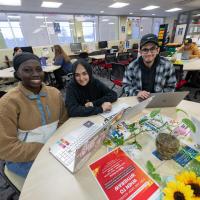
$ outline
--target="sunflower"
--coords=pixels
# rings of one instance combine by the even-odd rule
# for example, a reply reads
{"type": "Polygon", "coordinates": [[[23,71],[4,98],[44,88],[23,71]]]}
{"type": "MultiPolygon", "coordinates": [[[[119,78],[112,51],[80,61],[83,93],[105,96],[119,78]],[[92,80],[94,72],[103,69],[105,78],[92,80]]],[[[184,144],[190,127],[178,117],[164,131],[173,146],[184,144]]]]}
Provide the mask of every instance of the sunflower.
{"type": "Polygon", "coordinates": [[[200,200],[200,178],[196,176],[196,174],[194,172],[190,171],[185,171],[180,174],[176,176],[176,180],[181,182],[185,184],[186,185],[187,185],[191,186],[191,190],[192,189],[194,193],[194,197],[195,199],[199,199],[200,200]]]}
{"type": "Polygon", "coordinates": [[[165,193],[164,200],[192,200],[193,196],[193,191],[192,191],[190,186],[184,185],[184,184],[180,182],[176,182],[172,181],[168,183],[167,186],[163,191],[164,195],[165,193]]]}

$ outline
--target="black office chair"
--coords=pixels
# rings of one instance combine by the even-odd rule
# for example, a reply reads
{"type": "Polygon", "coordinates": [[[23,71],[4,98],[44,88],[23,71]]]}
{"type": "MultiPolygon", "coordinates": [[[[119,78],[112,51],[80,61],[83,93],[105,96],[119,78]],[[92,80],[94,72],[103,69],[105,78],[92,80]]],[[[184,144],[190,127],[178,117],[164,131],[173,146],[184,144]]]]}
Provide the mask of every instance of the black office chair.
{"type": "Polygon", "coordinates": [[[118,46],[112,46],[111,49],[113,49],[113,53],[114,53],[118,52],[119,48],[118,46]]]}
{"type": "MultiPolygon", "coordinates": [[[[117,86],[122,87],[123,85],[122,80],[123,82],[123,78],[125,71],[125,66],[123,64],[117,63],[112,63],[112,68],[110,74],[110,81],[114,82],[113,83],[112,90],[117,84],[117,86]]],[[[123,89],[121,93],[119,96],[120,97],[121,97],[123,93],[123,89]]]]}
{"type": "Polygon", "coordinates": [[[83,52],[79,54],[78,58],[84,59],[87,63],[89,60],[89,54],[87,52],[83,52]]]}
{"type": "MultiPolygon", "coordinates": [[[[11,187],[14,191],[15,192],[11,195],[19,197],[21,191],[24,183],[25,182],[25,178],[22,177],[9,170],[6,166],[5,161],[1,161],[1,168],[0,172],[1,176],[5,182],[2,186],[1,184],[1,190],[5,190],[6,188],[11,187]]],[[[12,199],[11,197],[10,199],[12,199]]],[[[13,199],[15,199],[14,197],[13,199]]]]}

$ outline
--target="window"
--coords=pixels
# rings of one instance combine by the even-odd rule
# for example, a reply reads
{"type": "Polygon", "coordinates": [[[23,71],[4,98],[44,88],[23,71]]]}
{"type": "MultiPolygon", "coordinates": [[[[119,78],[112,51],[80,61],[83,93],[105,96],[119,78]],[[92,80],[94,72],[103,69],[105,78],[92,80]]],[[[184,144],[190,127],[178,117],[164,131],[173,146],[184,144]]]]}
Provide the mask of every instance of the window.
{"type": "Polygon", "coordinates": [[[138,17],[134,17],[130,18],[132,19],[132,39],[139,40],[140,38],[140,27],[141,19],[138,17]]]}
{"type": "Polygon", "coordinates": [[[146,17],[142,17],[141,20],[141,25],[140,29],[141,37],[144,35],[151,33],[152,33],[152,29],[153,19],[151,18],[146,17]]]}
{"type": "Polygon", "coordinates": [[[21,30],[20,23],[19,21],[14,21],[16,22],[11,21],[13,22],[10,22],[11,27],[14,35],[16,44],[15,46],[19,46],[23,47],[21,46],[26,46],[26,43],[21,30]]]}
{"type": "Polygon", "coordinates": [[[81,15],[77,15],[76,17],[75,15],[75,20],[76,34],[76,38],[77,38],[76,42],[92,42],[96,41],[97,37],[97,31],[98,33],[97,27],[98,17],[96,16],[89,16],[91,15],[85,16],[81,15]]]}
{"type": "Polygon", "coordinates": [[[71,43],[75,41],[73,41],[72,27],[69,27],[73,25],[73,23],[67,22],[58,22],[60,26],[60,33],[58,33],[58,37],[59,43],[63,44],[67,43],[71,43]]]}
{"type": "Polygon", "coordinates": [[[94,42],[96,40],[96,36],[95,31],[96,33],[95,29],[94,22],[82,22],[83,33],[84,41],[87,42],[94,42]]]}
{"type": "Polygon", "coordinates": [[[164,22],[163,18],[154,18],[153,21],[153,33],[156,35],[158,35],[159,29],[161,24],[165,23],[164,22]]]}
{"type": "Polygon", "coordinates": [[[3,37],[5,44],[7,48],[13,48],[15,45],[16,47],[15,43],[15,39],[13,35],[12,31],[10,27],[9,22],[4,21],[3,23],[1,20],[0,25],[0,27],[1,33],[3,37]]]}
{"type": "Polygon", "coordinates": [[[99,19],[99,39],[100,41],[117,40],[119,39],[119,18],[116,16],[100,16],[99,19]]]}

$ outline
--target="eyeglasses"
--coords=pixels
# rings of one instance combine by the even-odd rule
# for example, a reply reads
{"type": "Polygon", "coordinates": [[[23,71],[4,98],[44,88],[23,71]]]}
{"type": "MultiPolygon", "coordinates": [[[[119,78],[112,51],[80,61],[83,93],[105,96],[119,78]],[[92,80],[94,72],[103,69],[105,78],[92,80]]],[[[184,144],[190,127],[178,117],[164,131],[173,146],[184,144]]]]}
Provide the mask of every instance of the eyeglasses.
{"type": "Polygon", "coordinates": [[[151,53],[155,53],[158,48],[157,47],[153,47],[149,49],[147,48],[141,49],[142,52],[146,54],[149,52],[151,53]]]}

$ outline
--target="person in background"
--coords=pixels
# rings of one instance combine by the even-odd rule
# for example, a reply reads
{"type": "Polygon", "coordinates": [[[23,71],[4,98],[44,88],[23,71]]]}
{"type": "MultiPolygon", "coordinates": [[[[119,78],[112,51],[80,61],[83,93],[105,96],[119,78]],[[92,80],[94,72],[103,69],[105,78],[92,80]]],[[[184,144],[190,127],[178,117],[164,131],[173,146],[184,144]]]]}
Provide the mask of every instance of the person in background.
{"type": "Polygon", "coordinates": [[[200,49],[199,51],[198,46],[194,43],[193,43],[191,38],[188,38],[184,40],[184,44],[176,51],[179,53],[185,54],[184,53],[190,54],[189,55],[189,59],[198,58],[200,58],[200,49]]]}
{"type": "Polygon", "coordinates": [[[62,67],[54,71],[54,73],[56,80],[59,89],[63,89],[64,88],[64,84],[62,80],[62,76],[66,75],[67,74],[72,72],[72,64],[69,57],[67,55],[64,51],[60,45],[54,45],[54,54],[55,52],[54,61],[54,65],[59,65],[62,67]]]}
{"type": "Polygon", "coordinates": [[[97,79],[92,76],[92,69],[90,65],[86,61],[82,60],[77,60],[73,65],[72,71],[74,76],[74,77],[69,84],[67,88],[66,95],[66,105],[68,109],[69,116],[73,117],[82,116],[86,116],[95,115],[106,111],[110,111],[112,109],[112,105],[111,103],[117,100],[117,93],[110,89],[105,85],[97,79]]]}
{"type": "Polygon", "coordinates": [[[124,92],[129,96],[136,96],[142,100],[146,99],[150,97],[150,93],[171,92],[175,90],[176,83],[176,79],[175,70],[173,66],[170,61],[163,57],[159,56],[160,49],[158,45],[158,39],[156,35],[152,34],[147,34],[142,37],[140,43],[140,52],[141,56],[136,60],[130,63],[124,75],[123,82],[124,92]]]}
{"type": "MultiPolygon", "coordinates": [[[[199,58],[200,58],[200,50],[199,50],[197,45],[194,43],[193,43],[191,38],[188,38],[184,40],[184,44],[177,50],[178,53],[182,53],[182,57],[183,57],[185,53],[186,54],[188,55],[188,59],[199,58]]],[[[188,71],[186,75],[185,79],[188,83],[196,74],[196,72],[194,71],[188,71]]]]}
{"type": "Polygon", "coordinates": [[[6,161],[8,169],[21,176],[26,177],[31,166],[36,157],[46,141],[54,134],[58,126],[65,122],[68,118],[67,113],[61,93],[54,87],[45,86],[42,82],[44,75],[41,67],[39,58],[35,55],[31,53],[22,53],[15,56],[13,60],[13,63],[15,71],[14,75],[20,81],[17,87],[11,90],[0,99],[0,159],[6,161]]]}
{"type": "Polygon", "coordinates": [[[18,55],[16,54],[22,53],[22,49],[19,47],[14,47],[13,52],[13,56],[18,55]]]}

